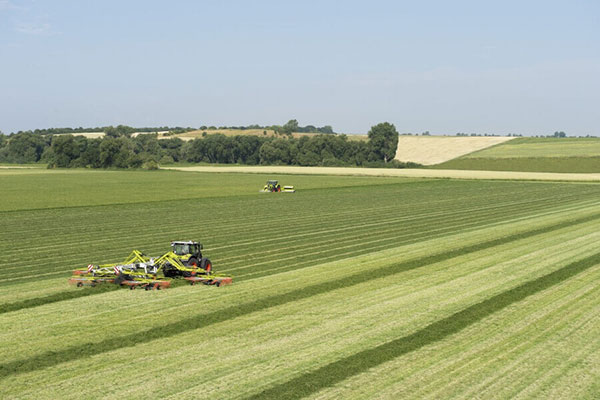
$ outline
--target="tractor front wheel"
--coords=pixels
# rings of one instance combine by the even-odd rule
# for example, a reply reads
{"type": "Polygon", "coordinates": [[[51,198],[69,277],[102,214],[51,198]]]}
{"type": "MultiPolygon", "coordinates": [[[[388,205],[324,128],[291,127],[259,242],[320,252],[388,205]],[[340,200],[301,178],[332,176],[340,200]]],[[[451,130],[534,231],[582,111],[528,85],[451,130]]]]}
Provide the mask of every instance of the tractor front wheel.
{"type": "Polygon", "coordinates": [[[204,269],[207,272],[205,273],[211,274],[212,272],[212,264],[210,260],[208,258],[204,257],[201,260],[200,268],[204,269]]]}

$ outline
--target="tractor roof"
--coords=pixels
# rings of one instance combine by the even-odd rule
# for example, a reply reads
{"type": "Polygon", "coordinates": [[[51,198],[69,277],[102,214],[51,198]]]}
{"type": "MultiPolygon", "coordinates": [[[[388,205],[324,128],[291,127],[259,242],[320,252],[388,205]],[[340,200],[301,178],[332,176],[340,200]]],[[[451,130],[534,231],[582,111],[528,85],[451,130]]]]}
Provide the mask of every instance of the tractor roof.
{"type": "Polygon", "coordinates": [[[276,185],[278,182],[277,180],[269,180],[268,179],[267,184],[272,184],[276,185]]]}
{"type": "Polygon", "coordinates": [[[198,244],[198,242],[194,241],[172,241],[171,244],[187,244],[189,245],[198,244]]]}

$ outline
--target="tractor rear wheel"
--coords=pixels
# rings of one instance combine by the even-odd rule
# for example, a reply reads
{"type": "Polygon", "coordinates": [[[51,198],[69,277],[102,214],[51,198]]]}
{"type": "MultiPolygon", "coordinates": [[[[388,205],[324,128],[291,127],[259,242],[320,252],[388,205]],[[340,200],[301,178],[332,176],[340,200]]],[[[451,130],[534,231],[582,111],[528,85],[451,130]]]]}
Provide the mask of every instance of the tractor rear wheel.
{"type": "Polygon", "coordinates": [[[205,270],[208,274],[212,273],[212,264],[210,260],[208,258],[204,257],[201,259],[200,268],[201,268],[205,270]]]}

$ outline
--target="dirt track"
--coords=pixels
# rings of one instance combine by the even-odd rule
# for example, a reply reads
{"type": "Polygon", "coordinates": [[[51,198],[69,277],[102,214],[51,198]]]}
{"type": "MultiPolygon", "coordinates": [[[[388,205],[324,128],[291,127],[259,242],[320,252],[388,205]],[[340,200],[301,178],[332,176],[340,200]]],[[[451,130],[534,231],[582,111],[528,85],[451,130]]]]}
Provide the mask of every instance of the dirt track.
{"type": "Polygon", "coordinates": [[[165,169],[195,172],[235,172],[239,173],[302,174],[335,175],[376,176],[403,177],[475,179],[523,180],[568,181],[600,181],[600,173],[585,174],[577,173],[548,173],[526,172],[498,171],[445,170],[423,169],[399,169],[365,168],[321,167],[270,166],[198,166],[194,167],[169,167],[165,169]]]}

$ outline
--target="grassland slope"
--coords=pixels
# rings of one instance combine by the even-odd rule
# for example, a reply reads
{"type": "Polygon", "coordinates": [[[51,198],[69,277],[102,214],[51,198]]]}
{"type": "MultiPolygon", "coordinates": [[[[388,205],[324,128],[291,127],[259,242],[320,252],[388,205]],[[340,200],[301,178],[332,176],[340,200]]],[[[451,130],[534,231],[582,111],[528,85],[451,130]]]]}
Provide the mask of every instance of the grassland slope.
{"type": "Polygon", "coordinates": [[[522,171],[571,173],[595,173],[600,172],[600,138],[519,138],[514,140],[486,149],[469,154],[434,166],[434,168],[447,169],[522,171]]]}

